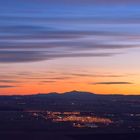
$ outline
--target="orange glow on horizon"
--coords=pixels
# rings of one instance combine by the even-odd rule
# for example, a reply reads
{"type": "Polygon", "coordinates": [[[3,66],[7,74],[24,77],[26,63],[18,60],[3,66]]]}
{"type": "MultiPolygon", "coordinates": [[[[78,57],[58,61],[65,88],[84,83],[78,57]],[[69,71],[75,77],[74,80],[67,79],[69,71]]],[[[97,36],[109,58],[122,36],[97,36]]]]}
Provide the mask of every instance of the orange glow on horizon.
{"type": "Polygon", "coordinates": [[[76,90],[79,91],[84,91],[91,92],[97,94],[116,94],[133,95],[140,95],[139,92],[140,92],[139,87],[139,85],[135,85],[135,87],[134,89],[133,87],[134,85],[93,85],[81,83],[75,83],[71,84],[67,83],[63,83],[55,82],[57,83],[49,84],[39,85],[32,83],[34,84],[29,85],[25,84],[20,87],[11,88],[7,89],[1,89],[1,95],[24,95],[33,94],[44,93],[46,94],[52,92],[64,93],[64,92],[76,90]]]}
{"type": "MultiPolygon", "coordinates": [[[[35,66],[35,70],[33,74],[29,64],[28,67],[28,73],[22,73],[17,71],[23,70],[23,66],[22,64],[21,70],[20,69],[16,71],[13,68],[13,73],[8,75],[7,77],[11,77],[11,79],[16,82],[9,84],[14,87],[4,88],[0,88],[0,94],[3,95],[26,95],[30,94],[47,93],[54,92],[63,93],[68,91],[72,91],[74,90],[91,92],[97,94],[113,94],[136,95],[140,95],[140,90],[139,88],[140,84],[139,77],[139,73],[135,71],[135,75],[128,71],[129,74],[121,74],[126,72],[113,69],[115,70],[111,70],[107,73],[108,69],[97,69],[98,73],[95,73],[93,68],[88,68],[84,70],[81,72],[79,72],[79,67],[77,71],[69,68],[63,71],[58,70],[53,72],[48,70],[48,72],[45,72],[46,67],[42,64],[43,68],[38,69],[36,65],[35,66]],[[122,81],[126,82],[126,83],[118,84],[94,84],[94,83],[115,82],[120,82],[122,81]],[[127,80],[131,84],[127,84],[127,80]],[[20,75],[15,74],[20,73],[20,75]],[[70,72],[73,71],[75,72],[70,72]],[[112,73],[110,72],[113,71],[112,73]],[[114,73],[116,74],[111,74],[114,73]]],[[[6,85],[3,82],[2,85],[6,85]]],[[[51,66],[50,69],[52,69],[53,68],[51,66]]],[[[56,69],[55,66],[53,69],[56,69]]]]}

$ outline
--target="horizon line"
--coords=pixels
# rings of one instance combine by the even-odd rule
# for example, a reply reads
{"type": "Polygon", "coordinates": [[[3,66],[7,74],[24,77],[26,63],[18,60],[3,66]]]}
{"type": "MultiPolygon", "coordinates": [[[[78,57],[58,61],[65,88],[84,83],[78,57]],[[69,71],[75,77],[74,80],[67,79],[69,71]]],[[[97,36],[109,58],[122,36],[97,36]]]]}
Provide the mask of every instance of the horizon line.
{"type": "Polygon", "coordinates": [[[42,95],[53,94],[54,93],[62,95],[65,94],[69,92],[81,92],[90,93],[94,95],[103,95],[108,96],[109,95],[120,96],[118,95],[123,96],[140,96],[140,93],[132,94],[127,94],[117,93],[119,94],[113,93],[108,93],[110,94],[102,93],[97,93],[86,91],[72,90],[71,91],[59,92],[54,92],[56,91],[52,92],[44,93],[45,92],[41,93],[34,93],[24,94],[26,93],[22,94],[15,94],[17,93],[13,94],[8,94],[10,95],[6,94],[7,95],[3,94],[0,94],[0,96],[29,96],[38,95],[42,95]]]}

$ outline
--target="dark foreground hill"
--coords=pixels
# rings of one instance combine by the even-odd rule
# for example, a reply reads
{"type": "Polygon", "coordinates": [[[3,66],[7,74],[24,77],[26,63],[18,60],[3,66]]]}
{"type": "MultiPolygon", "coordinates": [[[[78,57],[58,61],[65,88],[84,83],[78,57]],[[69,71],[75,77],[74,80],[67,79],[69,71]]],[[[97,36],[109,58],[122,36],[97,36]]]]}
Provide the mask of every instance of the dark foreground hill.
{"type": "Polygon", "coordinates": [[[101,95],[88,92],[72,91],[71,92],[67,92],[62,94],[57,93],[41,94],[30,95],[22,96],[18,95],[12,96],[0,96],[0,110],[19,110],[36,109],[40,109],[45,110],[43,109],[52,110],[61,110],[72,111],[76,110],[91,111],[95,111],[100,113],[104,112],[125,113],[131,112],[135,113],[139,113],[140,107],[140,96],[138,95],[111,95],[101,95]]]}

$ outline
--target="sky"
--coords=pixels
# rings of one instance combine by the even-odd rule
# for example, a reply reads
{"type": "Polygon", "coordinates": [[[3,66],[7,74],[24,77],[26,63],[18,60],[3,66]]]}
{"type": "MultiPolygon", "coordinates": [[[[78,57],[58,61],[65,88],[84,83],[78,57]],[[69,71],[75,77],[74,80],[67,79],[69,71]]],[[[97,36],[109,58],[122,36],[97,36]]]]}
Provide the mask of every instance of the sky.
{"type": "Polygon", "coordinates": [[[68,91],[74,90],[87,91],[99,94],[136,94],[140,95],[140,24],[140,4],[139,0],[61,0],[1,0],[0,3],[0,95],[26,94],[30,94],[56,92],[62,93],[68,91]]]}

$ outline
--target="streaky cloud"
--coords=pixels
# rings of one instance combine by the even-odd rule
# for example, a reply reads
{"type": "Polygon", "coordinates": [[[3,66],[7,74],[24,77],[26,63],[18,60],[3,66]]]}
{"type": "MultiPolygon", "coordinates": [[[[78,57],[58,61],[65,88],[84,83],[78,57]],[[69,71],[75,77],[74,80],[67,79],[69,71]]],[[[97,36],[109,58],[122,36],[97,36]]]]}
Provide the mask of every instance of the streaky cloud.
{"type": "Polygon", "coordinates": [[[18,86],[6,85],[0,85],[1,90],[2,89],[7,88],[13,88],[18,86]]]}
{"type": "Polygon", "coordinates": [[[89,84],[98,85],[121,85],[134,84],[130,82],[94,82],[96,83],[91,83],[89,84]]]}
{"type": "Polygon", "coordinates": [[[14,63],[29,62],[33,62],[46,60],[50,60],[60,58],[67,58],[84,57],[110,57],[114,55],[117,55],[117,53],[60,53],[62,54],[49,53],[41,51],[40,52],[38,51],[0,51],[0,63],[14,63]]]}
{"type": "Polygon", "coordinates": [[[19,83],[19,81],[13,80],[0,80],[0,83],[19,83]]]}
{"type": "Polygon", "coordinates": [[[79,77],[124,77],[126,75],[119,75],[105,74],[92,74],[78,73],[70,73],[66,75],[69,75],[79,77]]]}

